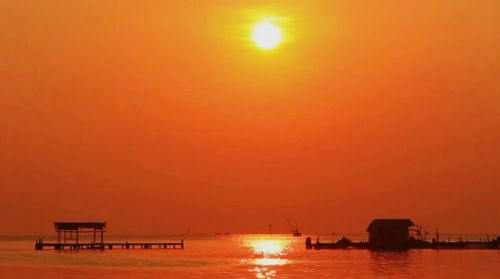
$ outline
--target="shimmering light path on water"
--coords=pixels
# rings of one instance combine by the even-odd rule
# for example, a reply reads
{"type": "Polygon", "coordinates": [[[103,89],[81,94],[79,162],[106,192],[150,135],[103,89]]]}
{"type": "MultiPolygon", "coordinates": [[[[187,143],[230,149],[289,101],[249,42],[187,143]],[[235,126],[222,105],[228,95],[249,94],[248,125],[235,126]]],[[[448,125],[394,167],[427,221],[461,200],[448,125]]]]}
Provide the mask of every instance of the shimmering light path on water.
{"type": "MultiPolygon", "coordinates": [[[[186,250],[118,250],[96,251],[33,251],[34,239],[0,239],[0,278],[460,278],[500,278],[500,250],[414,250],[406,252],[374,252],[366,250],[304,250],[304,237],[296,238],[287,236],[249,235],[233,235],[229,236],[194,237],[186,238],[186,250]]],[[[159,240],[151,238],[137,240],[159,240]]]]}

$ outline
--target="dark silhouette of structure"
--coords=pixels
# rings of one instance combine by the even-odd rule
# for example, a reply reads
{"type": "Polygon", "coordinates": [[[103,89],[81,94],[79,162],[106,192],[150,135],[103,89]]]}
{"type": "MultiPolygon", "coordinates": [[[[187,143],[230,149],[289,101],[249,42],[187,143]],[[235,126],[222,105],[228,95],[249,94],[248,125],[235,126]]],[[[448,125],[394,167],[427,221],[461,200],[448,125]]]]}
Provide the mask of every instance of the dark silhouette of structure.
{"type": "Polygon", "coordinates": [[[500,249],[500,236],[491,238],[487,236],[485,241],[470,241],[459,238],[458,241],[440,241],[438,232],[436,230],[436,236],[431,242],[426,240],[427,233],[422,226],[416,225],[409,219],[374,219],[369,225],[367,229],[369,236],[369,242],[359,241],[355,242],[345,237],[337,241],[327,242],[320,242],[318,236],[314,244],[311,237],[306,237],[306,249],[361,249],[384,250],[428,249],[500,249]]]}
{"type": "Polygon", "coordinates": [[[151,249],[155,248],[162,249],[184,249],[184,241],[176,242],[110,242],[104,243],[104,233],[106,230],[106,222],[54,222],[55,230],[57,234],[57,243],[45,242],[40,238],[35,244],[35,250],[42,250],[45,248],[52,248],[56,250],[61,250],[68,249],[72,250],[89,249],[133,249],[137,248],[144,249],[151,249]],[[93,233],[93,242],[81,242],[80,237],[82,233],[93,233]],[[95,238],[99,235],[99,239],[95,238]]]}
{"type": "Polygon", "coordinates": [[[104,243],[104,233],[106,229],[106,222],[54,222],[55,230],[57,234],[57,244],[65,244],[69,242],[79,245],[79,238],[80,234],[85,233],[93,233],[93,240],[92,244],[98,246],[102,247],[104,243]],[[100,237],[100,241],[96,244],[96,235],[99,231],[100,237]]]}
{"type": "Polygon", "coordinates": [[[409,219],[375,219],[368,225],[367,231],[369,234],[369,247],[372,249],[409,249],[410,232],[409,228],[416,225],[409,219]]]}

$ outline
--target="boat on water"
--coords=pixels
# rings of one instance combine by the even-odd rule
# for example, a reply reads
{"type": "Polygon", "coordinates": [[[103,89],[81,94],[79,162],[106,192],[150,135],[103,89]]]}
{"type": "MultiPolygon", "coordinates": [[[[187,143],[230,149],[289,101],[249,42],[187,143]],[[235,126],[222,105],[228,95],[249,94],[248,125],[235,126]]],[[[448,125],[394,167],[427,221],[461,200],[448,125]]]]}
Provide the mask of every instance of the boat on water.
{"type": "Polygon", "coordinates": [[[300,237],[302,235],[300,231],[299,232],[298,228],[294,229],[292,232],[293,236],[298,237],[300,237]]]}
{"type": "Polygon", "coordinates": [[[302,236],[302,234],[299,229],[297,223],[296,223],[294,228],[290,222],[289,220],[288,223],[292,232],[292,234],[294,237],[298,237],[302,236]]]}

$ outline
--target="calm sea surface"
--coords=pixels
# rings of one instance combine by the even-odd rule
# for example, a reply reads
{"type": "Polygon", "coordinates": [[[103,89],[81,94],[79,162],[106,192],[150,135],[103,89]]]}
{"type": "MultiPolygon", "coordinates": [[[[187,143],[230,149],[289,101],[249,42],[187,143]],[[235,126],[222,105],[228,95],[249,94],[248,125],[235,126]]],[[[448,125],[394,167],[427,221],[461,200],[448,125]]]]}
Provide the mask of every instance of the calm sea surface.
{"type": "MultiPolygon", "coordinates": [[[[185,250],[116,250],[94,251],[89,250],[73,251],[34,250],[34,239],[0,238],[0,278],[500,278],[500,250],[413,250],[405,252],[374,252],[366,250],[305,250],[305,237],[296,238],[282,235],[231,235],[225,236],[191,237],[185,238],[185,250]]],[[[148,241],[167,240],[154,237],[142,238],[116,238],[108,240],[148,241]]],[[[175,241],[180,238],[170,238],[175,241]]]]}

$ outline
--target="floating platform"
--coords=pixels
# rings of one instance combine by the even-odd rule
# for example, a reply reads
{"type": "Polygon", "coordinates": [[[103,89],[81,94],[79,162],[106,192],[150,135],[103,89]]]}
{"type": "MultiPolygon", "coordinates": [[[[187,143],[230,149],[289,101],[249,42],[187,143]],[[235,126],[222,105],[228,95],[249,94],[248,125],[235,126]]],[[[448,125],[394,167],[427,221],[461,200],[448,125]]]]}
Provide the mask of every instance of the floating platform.
{"type": "Polygon", "coordinates": [[[178,242],[119,242],[97,243],[57,243],[43,242],[43,240],[38,240],[35,244],[35,250],[53,249],[54,250],[82,250],[87,249],[96,250],[129,249],[184,249],[184,241],[182,240],[178,242]]]}

